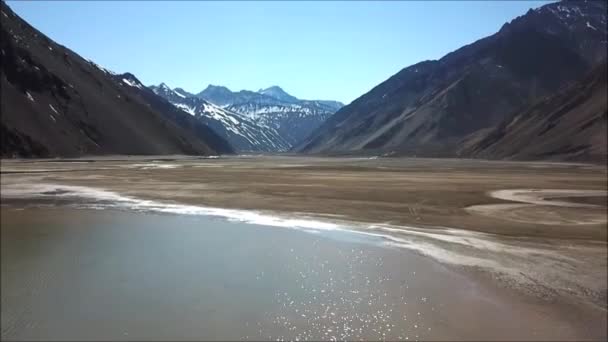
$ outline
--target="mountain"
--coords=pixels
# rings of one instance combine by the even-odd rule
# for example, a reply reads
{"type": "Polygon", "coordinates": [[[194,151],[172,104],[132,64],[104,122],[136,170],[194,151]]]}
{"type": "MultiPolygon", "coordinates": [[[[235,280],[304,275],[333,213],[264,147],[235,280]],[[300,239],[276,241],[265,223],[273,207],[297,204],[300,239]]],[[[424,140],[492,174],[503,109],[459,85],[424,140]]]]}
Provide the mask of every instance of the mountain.
{"type": "Polygon", "coordinates": [[[298,99],[284,91],[283,89],[278,86],[271,86],[271,87],[264,89],[262,89],[258,90],[258,93],[264,95],[277,99],[281,101],[292,103],[297,103],[298,99]]]}
{"type": "Polygon", "coordinates": [[[607,76],[608,72],[607,64],[604,62],[595,68],[581,81],[559,91],[518,112],[491,130],[469,137],[464,143],[460,154],[469,157],[512,159],[555,159],[559,160],[607,162],[608,100],[607,76]]]}
{"type": "Polygon", "coordinates": [[[210,85],[196,96],[204,99],[229,111],[250,119],[259,124],[272,128],[278,132],[280,136],[292,146],[306,138],[311,132],[317,128],[336,111],[344,105],[338,101],[318,100],[301,100],[289,94],[277,85],[255,92],[247,90],[242,90],[238,92],[233,92],[222,86],[210,85]]]}
{"type": "Polygon", "coordinates": [[[186,91],[181,88],[175,88],[174,90],[178,95],[188,97],[192,97],[195,95],[186,91]]]}
{"type": "MultiPolygon", "coordinates": [[[[0,52],[1,118],[0,123],[1,143],[0,154],[4,157],[43,157],[62,156],[69,157],[93,154],[200,154],[204,155],[233,152],[231,146],[205,125],[190,125],[187,114],[183,112],[165,112],[162,106],[139,94],[143,87],[135,78],[127,77],[121,82],[116,81],[120,77],[81,57],[72,51],[56,43],[29,25],[18,16],[2,1],[0,5],[0,52]]],[[[157,100],[165,101],[155,95],[151,94],[157,100]]]]}
{"type": "Polygon", "coordinates": [[[217,105],[222,107],[235,102],[238,96],[231,91],[226,87],[222,86],[210,85],[208,87],[196,95],[198,98],[204,99],[217,105]]]}
{"type": "Polygon", "coordinates": [[[192,116],[187,110],[177,107],[145,86],[131,73],[113,74],[115,81],[121,85],[131,98],[136,98],[150,108],[154,109],[179,126],[193,133],[199,139],[213,141],[213,148],[219,153],[233,153],[235,147],[211,125],[192,116]]]}
{"type": "Polygon", "coordinates": [[[222,108],[200,98],[186,92],[179,88],[172,89],[162,82],[159,86],[149,86],[151,91],[170,102],[174,106],[190,114],[192,117],[210,127],[230,143],[238,151],[274,152],[279,151],[284,151],[290,148],[290,144],[283,139],[274,129],[262,124],[256,122],[248,118],[222,108]]]}
{"type": "Polygon", "coordinates": [[[524,108],[578,80],[606,57],[606,1],[568,1],[547,4],[507,23],[495,34],[463,47],[437,60],[424,61],[404,69],[338,111],[293,150],[310,153],[358,153],[365,152],[426,156],[457,156],[464,138],[494,127],[524,108]]]}

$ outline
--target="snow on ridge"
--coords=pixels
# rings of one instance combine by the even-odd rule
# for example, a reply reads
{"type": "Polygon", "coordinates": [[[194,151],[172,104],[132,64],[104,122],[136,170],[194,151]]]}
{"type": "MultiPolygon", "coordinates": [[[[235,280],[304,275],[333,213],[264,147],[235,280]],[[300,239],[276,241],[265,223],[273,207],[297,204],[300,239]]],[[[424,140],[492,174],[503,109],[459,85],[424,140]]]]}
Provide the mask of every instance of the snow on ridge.
{"type": "MultiPolygon", "coordinates": [[[[285,151],[291,146],[274,128],[236,111],[232,110],[226,106],[220,106],[213,103],[190,95],[180,90],[176,90],[169,88],[166,84],[162,83],[156,87],[151,87],[154,92],[168,100],[176,107],[188,113],[209,124],[213,127],[217,126],[221,127],[220,132],[229,140],[245,149],[255,149],[285,151]]],[[[275,110],[296,112],[304,106],[294,104],[292,105],[275,105],[274,108],[261,109],[266,112],[275,110]]],[[[266,105],[260,104],[253,104],[253,107],[263,107],[266,105]]],[[[277,117],[282,116],[280,113],[277,117]]]]}
{"type": "Polygon", "coordinates": [[[208,115],[212,118],[216,120],[221,121],[227,128],[231,130],[237,134],[242,135],[242,134],[238,128],[240,126],[241,122],[232,115],[221,108],[217,106],[207,102],[203,102],[200,108],[204,113],[208,115]]]}
{"type": "Polygon", "coordinates": [[[102,71],[103,71],[111,75],[117,75],[116,73],[110,70],[103,67],[100,67],[102,71]]]}
{"type": "MultiPolygon", "coordinates": [[[[106,73],[114,76],[118,74],[114,72],[101,66],[89,59],[85,58],[85,59],[88,63],[92,65],[98,69],[106,73]]],[[[49,45],[49,49],[52,50],[52,49],[49,45]]]]}
{"type": "Polygon", "coordinates": [[[580,9],[578,6],[577,7],[573,7],[573,11],[577,13],[579,16],[583,16],[584,17],[585,15],[580,9]]]}
{"type": "Polygon", "coordinates": [[[570,12],[570,11],[567,7],[559,5],[558,4],[557,9],[561,12],[571,13],[570,12]]]}
{"type": "Polygon", "coordinates": [[[49,105],[50,109],[57,114],[59,114],[57,110],[50,104],[49,105]]]}
{"type": "Polygon", "coordinates": [[[134,81],[130,80],[127,78],[123,78],[122,81],[126,84],[132,87],[136,87],[137,88],[142,89],[142,85],[134,81]]]}
{"type": "Polygon", "coordinates": [[[209,102],[203,102],[197,112],[210,118],[218,121],[231,133],[242,137],[254,146],[259,146],[266,145],[274,148],[278,150],[286,150],[288,147],[275,130],[265,126],[260,125],[253,121],[241,116],[237,113],[229,111],[209,102]]]}
{"type": "Polygon", "coordinates": [[[323,107],[319,107],[312,105],[302,105],[298,104],[284,105],[276,105],[270,106],[266,105],[247,103],[249,104],[233,105],[227,108],[243,117],[248,118],[258,123],[270,122],[284,119],[292,117],[294,118],[323,117],[333,114],[335,111],[327,109],[323,107]]]}
{"type": "Polygon", "coordinates": [[[203,103],[203,109],[206,113],[210,113],[213,117],[224,122],[226,120],[230,121],[232,124],[236,125],[240,124],[240,121],[236,119],[233,115],[231,115],[223,109],[217,106],[207,102],[208,103],[203,103]]]}
{"type": "Polygon", "coordinates": [[[173,92],[174,93],[178,96],[185,99],[186,97],[188,97],[183,94],[175,90],[172,90],[173,92]]]}
{"type": "Polygon", "coordinates": [[[191,107],[182,103],[172,102],[173,105],[182,110],[194,116],[196,114],[194,108],[191,107]]]}

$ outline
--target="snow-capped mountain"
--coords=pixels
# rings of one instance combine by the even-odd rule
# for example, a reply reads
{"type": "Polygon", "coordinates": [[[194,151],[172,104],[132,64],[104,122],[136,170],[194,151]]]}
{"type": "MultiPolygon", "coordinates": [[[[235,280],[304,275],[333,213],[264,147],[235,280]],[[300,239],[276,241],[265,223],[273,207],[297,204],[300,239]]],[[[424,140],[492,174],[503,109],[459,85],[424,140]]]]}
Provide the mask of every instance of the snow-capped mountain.
{"type": "Polygon", "coordinates": [[[233,92],[222,86],[210,85],[196,96],[215,104],[231,112],[237,113],[262,125],[275,129],[290,145],[294,145],[305,138],[335,112],[344,105],[338,101],[316,100],[301,100],[289,94],[280,87],[274,86],[254,92],[247,90],[242,90],[238,92],[233,92]]]}
{"type": "Polygon", "coordinates": [[[266,95],[277,99],[282,101],[295,103],[298,102],[298,99],[284,91],[283,89],[278,86],[271,86],[271,87],[264,89],[257,90],[259,94],[266,95]]]}
{"type": "Polygon", "coordinates": [[[230,142],[231,145],[239,151],[286,151],[291,145],[284,139],[272,128],[226,109],[220,107],[193,95],[180,88],[172,89],[164,83],[159,84],[161,85],[149,87],[154,93],[164,98],[180,109],[194,116],[212,128],[219,134],[230,142]]]}

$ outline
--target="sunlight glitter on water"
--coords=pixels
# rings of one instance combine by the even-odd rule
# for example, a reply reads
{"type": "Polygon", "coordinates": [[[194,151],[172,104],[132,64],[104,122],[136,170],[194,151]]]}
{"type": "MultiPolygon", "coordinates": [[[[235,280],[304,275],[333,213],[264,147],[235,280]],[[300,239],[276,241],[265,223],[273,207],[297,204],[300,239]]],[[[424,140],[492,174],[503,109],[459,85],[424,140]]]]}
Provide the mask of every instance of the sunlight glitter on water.
{"type": "Polygon", "coordinates": [[[359,240],[379,245],[409,249],[447,264],[479,267],[524,286],[530,286],[543,297],[549,291],[562,291],[584,297],[590,293],[596,298],[601,298],[601,294],[606,285],[606,278],[589,271],[586,277],[580,277],[580,270],[592,267],[589,260],[601,260],[592,255],[600,257],[606,253],[605,245],[592,245],[581,247],[576,251],[555,247],[565,242],[553,241],[545,243],[523,239],[500,239],[491,234],[444,227],[425,228],[384,224],[369,224],[339,220],[319,219],[301,215],[289,215],[248,210],[218,208],[141,199],[102,189],[80,186],[41,183],[37,184],[13,184],[3,185],[2,198],[65,199],[72,207],[95,209],[115,209],[183,215],[206,216],[261,226],[295,229],[313,233],[322,233],[326,236],[346,240],[359,240]],[[589,257],[580,258],[578,252],[586,253],[589,257]]]}

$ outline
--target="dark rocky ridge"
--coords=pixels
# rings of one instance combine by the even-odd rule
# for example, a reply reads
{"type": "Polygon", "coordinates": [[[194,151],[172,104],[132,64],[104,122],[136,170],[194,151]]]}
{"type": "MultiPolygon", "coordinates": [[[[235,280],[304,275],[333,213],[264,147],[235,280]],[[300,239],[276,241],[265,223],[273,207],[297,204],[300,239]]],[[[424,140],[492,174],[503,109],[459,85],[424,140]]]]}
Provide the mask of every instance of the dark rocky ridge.
{"type": "Polygon", "coordinates": [[[207,127],[188,123],[188,113],[168,111],[154,94],[138,94],[118,83],[112,73],[81,57],[72,51],[56,43],[29,25],[12,11],[5,3],[1,1],[0,30],[1,140],[2,144],[0,152],[3,157],[42,157],[59,156],[70,157],[83,155],[114,154],[213,154],[232,152],[232,148],[222,139],[207,127]]]}
{"type": "Polygon", "coordinates": [[[512,116],[489,131],[470,136],[464,142],[460,155],[492,159],[517,159],[522,160],[551,159],[571,161],[586,161],[607,163],[607,133],[608,109],[607,66],[605,61],[590,72],[588,76],[579,82],[543,99],[512,116]]]}
{"type": "Polygon", "coordinates": [[[606,57],[606,1],[580,1],[549,4],[533,10],[503,26],[499,32],[463,47],[437,60],[422,62],[404,69],[337,112],[294,150],[309,153],[381,153],[406,155],[451,157],[459,155],[462,140],[470,135],[492,128],[522,109],[578,80],[606,57]]]}
{"type": "Polygon", "coordinates": [[[164,117],[168,118],[179,126],[191,132],[199,139],[205,141],[213,141],[213,148],[220,153],[230,153],[234,152],[233,146],[213,128],[204,122],[193,117],[184,111],[176,107],[171,103],[162,97],[157,95],[154,91],[146,87],[133,75],[129,73],[119,75],[113,75],[114,80],[123,86],[123,89],[131,95],[138,98],[145,104],[163,114],[164,117]]]}

